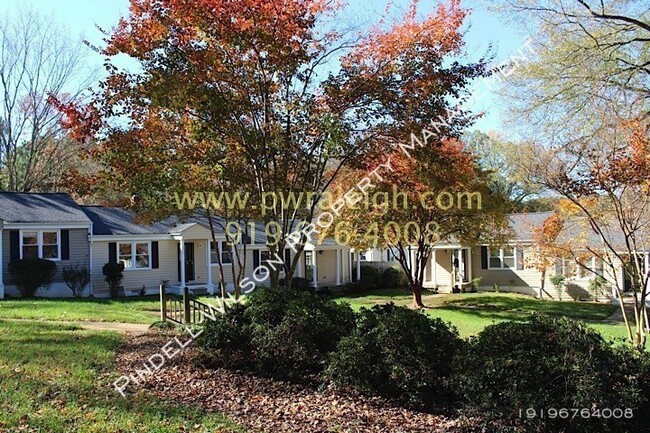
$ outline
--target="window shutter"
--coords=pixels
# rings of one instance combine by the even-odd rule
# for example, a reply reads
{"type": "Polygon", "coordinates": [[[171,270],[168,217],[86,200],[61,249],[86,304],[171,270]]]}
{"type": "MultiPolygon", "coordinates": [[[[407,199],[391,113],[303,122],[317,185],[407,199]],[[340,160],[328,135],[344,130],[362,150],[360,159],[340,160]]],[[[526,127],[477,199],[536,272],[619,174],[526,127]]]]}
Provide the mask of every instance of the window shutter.
{"type": "Polygon", "coordinates": [[[65,229],[61,231],[61,259],[64,260],[69,260],[70,258],[70,249],[69,234],[69,230],[65,229]]]}
{"type": "Polygon", "coordinates": [[[257,269],[260,265],[260,251],[258,250],[253,250],[253,265],[254,263],[253,269],[257,269]]]}
{"type": "Polygon", "coordinates": [[[488,269],[488,247],[486,246],[481,246],[481,268],[484,269],[488,269]]]}
{"type": "Polygon", "coordinates": [[[156,269],[159,268],[159,254],[158,241],[152,241],[151,244],[151,261],[152,269],[156,269]]]}
{"type": "Polygon", "coordinates": [[[109,263],[117,263],[117,245],[115,242],[111,242],[108,244],[109,256],[109,263]]]}
{"type": "Polygon", "coordinates": [[[15,261],[20,259],[20,241],[19,237],[20,235],[18,230],[9,230],[10,244],[10,260],[15,261]]]}
{"type": "Polygon", "coordinates": [[[523,270],[524,268],[524,253],[523,249],[518,247],[517,249],[516,247],[516,269],[519,270],[523,270]]]}
{"type": "Polygon", "coordinates": [[[291,263],[291,253],[289,248],[285,248],[285,252],[284,263],[285,273],[287,272],[290,267],[291,263]]]}

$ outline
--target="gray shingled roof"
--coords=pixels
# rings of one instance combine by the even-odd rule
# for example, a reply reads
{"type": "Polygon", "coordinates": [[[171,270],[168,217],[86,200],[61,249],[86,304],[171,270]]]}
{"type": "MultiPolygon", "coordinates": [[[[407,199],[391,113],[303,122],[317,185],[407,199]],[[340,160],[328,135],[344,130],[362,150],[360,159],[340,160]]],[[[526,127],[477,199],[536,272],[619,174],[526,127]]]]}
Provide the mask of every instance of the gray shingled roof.
{"type": "Polygon", "coordinates": [[[82,206],[82,209],[88,217],[93,223],[93,235],[119,235],[142,234],[167,234],[177,221],[175,217],[159,222],[155,222],[151,224],[138,224],[134,222],[135,213],[122,208],[95,206],[82,206]]]}
{"type": "Polygon", "coordinates": [[[536,212],[512,214],[508,216],[511,230],[512,229],[514,236],[513,240],[524,241],[528,241],[532,240],[533,234],[533,230],[542,226],[545,220],[549,218],[554,213],[549,211],[547,212],[536,212]]]}
{"type": "Polygon", "coordinates": [[[79,205],[78,206],[69,195],[64,193],[32,193],[0,192],[0,220],[5,222],[18,223],[89,223],[90,221],[79,205]]]}

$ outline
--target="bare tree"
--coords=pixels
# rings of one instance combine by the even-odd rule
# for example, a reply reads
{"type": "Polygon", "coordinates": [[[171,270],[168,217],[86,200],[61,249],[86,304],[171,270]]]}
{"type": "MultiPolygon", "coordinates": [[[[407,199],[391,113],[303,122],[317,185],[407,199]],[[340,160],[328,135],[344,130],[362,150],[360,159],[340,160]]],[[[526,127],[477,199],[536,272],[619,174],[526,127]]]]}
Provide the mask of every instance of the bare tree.
{"type": "Polygon", "coordinates": [[[47,101],[50,95],[66,100],[79,98],[82,92],[90,83],[94,74],[89,72],[84,61],[87,48],[80,38],[73,38],[63,26],[35,10],[24,7],[14,13],[6,13],[0,20],[0,185],[2,189],[16,191],[59,190],[63,173],[70,162],[77,154],[76,144],[69,140],[60,125],[60,113],[47,101]]]}

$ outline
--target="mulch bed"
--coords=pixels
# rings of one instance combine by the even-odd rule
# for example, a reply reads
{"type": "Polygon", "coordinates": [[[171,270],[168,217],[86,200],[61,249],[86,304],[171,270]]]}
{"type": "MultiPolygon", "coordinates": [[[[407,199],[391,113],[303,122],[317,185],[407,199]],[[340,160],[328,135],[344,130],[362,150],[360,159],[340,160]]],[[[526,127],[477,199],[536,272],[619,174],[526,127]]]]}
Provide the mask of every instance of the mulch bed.
{"type": "MultiPolygon", "coordinates": [[[[434,415],[417,412],[397,407],[380,398],[371,398],[331,389],[320,390],[304,386],[252,376],[248,374],[221,369],[211,370],[198,367],[192,361],[197,349],[192,344],[166,364],[141,385],[129,385],[127,392],[140,392],[180,403],[202,407],[203,409],[227,414],[233,421],[246,427],[253,432],[298,432],[305,433],[328,432],[424,432],[431,433],[460,431],[457,421],[434,415]]],[[[121,374],[133,374],[136,368],[142,370],[143,363],[154,353],[161,353],[162,346],[170,340],[171,334],[158,331],[153,331],[143,335],[134,336],[125,341],[117,355],[117,367],[121,374]]],[[[187,339],[186,335],[178,338],[184,343],[187,339]]]]}

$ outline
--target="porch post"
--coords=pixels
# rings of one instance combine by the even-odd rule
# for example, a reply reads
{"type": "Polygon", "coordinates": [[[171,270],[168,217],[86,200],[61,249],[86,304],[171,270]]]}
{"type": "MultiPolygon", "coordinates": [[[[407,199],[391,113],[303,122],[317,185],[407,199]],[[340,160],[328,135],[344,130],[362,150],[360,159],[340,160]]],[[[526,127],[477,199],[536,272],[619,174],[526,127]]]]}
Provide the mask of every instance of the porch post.
{"type": "Polygon", "coordinates": [[[206,239],[206,256],[207,278],[207,282],[210,294],[214,296],[214,287],[212,283],[212,277],[211,254],[211,247],[210,249],[211,242],[209,238],[207,241],[206,239]]]}
{"type": "MultiPolygon", "coordinates": [[[[467,267],[466,271],[468,276],[468,281],[471,282],[472,278],[472,263],[471,248],[467,248],[467,267]]],[[[515,267],[516,269],[516,265],[515,263],[515,267]]],[[[516,261],[516,256],[515,259],[516,261]]]]}
{"type": "Polygon", "coordinates": [[[2,253],[3,247],[3,231],[0,227],[0,299],[4,299],[4,292],[3,273],[3,257],[2,253]]]}
{"type": "Polygon", "coordinates": [[[179,249],[180,253],[180,264],[179,262],[180,270],[180,283],[181,291],[185,286],[186,279],[185,270],[185,256],[184,241],[182,237],[180,239],[179,249]]]}
{"type": "Polygon", "coordinates": [[[356,281],[359,282],[361,278],[361,274],[360,263],[361,263],[360,258],[360,252],[356,252],[357,257],[356,258],[356,281]]]}
{"type": "Polygon", "coordinates": [[[312,285],[313,287],[317,287],[318,280],[317,277],[317,262],[316,255],[317,257],[317,252],[315,249],[312,254],[312,285]]]}
{"type": "Polygon", "coordinates": [[[300,278],[304,278],[303,266],[304,256],[304,250],[299,254],[299,258],[297,263],[296,276],[300,278]]]}
{"type": "Polygon", "coordinates": [[[336,255],[336,284],[337,286],[341,285],[341,258],[340,256],[341,250],[337,248],[335,251],[336,255]]]}
{"type": "Polygon", "coordinates": [[[348,271],[348,278],[349,278],[348,282],[352,282],[352,254],[353,254],[349,248],[346,255],[347,255],[348,271]]]}

